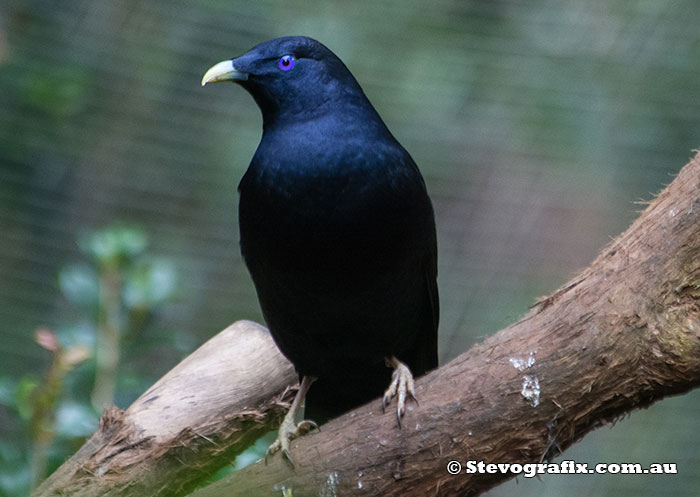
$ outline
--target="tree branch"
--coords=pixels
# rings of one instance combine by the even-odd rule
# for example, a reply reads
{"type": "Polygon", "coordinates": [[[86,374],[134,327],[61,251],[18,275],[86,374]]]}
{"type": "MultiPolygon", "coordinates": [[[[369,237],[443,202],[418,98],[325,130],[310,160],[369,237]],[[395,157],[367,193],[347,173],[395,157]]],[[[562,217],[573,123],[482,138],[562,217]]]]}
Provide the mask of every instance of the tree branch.
{"type": "Polygon", "coordinates": [[[72,497],[119,496],[182,496],[193,490],[198,484],[234,458],[261,436],[277,427],[289,407],[297,380],[293,367],[280,353],[265,328],[249,321],[238,321],[212,338],[180,363],[156,383],[124,412],[114,407],[106,409],[101,418],[99,429],[82,448],[32,493],[32,497],[67,495],[72,497]]]}
{"type": "MultiPolygon", "coordinates": [[[[450,460],[513,463],[540,462],[557,454],[595,428],[630,411],[669,395],[687,391],[700,383],[700,159],[696,156],[646,209],[632,226],[600,254],[588,268],[553,294],[537,302],[527,316],[416,382],[419,406],[411,404],[402,430],[397,429],[393,412],[382,414],[379,399],[323,425],[321,430],[296,440],[291,446],[297,470],[292,472],[279,456],[266,465],[260,461],[197,492],[192,497],[279,495],[285,490],[296,497],[310,495],[396,496],[401,495],[475,495],[510,477],[502,474],[449,475],[445,467],[450,460]]],[[[105,413],[100,431],[68,463],[85,464],[87,469],[41,486],[34,496],[45,495],[59,481],[67,489],[101,486],[103,495],[182,495],[177,490],[191,488],[191,482],[171,482],[178,468],[187,474],[192,463],[206,469],[215,456],[230,457],[248,440],[281,418],[283,393],[295,376],[278,352],[267,350],[252,362],[256,369],[216,375],[220,365],[238,361],[242,354],[215,349],[221,357],[212,358],[197,350],[208,378],[188,374],[200,395],[189,405],[183,395],[162,403],[160,411],[150,398],[166,389],[175,370],[187,371],[186,360],[131,406],[122,419],[113,422],[114,412],[105,413]],[[237,392],[238,385],[255,383],[266,392],[237,407],[207,390],[237,392]],[[113,461],[145,449],[151,455],[139,464],[158,469],[155,475],[131,465],[113,466],[113,461]],[[178,426],[163,433],[165,406],[180,413],[178,426]],[[143,418],[130,416],[131,411],[151,410],[151,421],[144,429],[143,418]],[[95,437],[111,448],[93,451],[95,437]],[[255,411],[250,420],[240,413],[255,411]],[[199,410],[208,410],[207,418],[199,416],[199,410]],[[143,488],[160,489],[143,493],[143,488]],[[77,473],[82,486],[75,484],[77,473]]],[[[83,496],[99,493],[70,493],[83,496]]]]}

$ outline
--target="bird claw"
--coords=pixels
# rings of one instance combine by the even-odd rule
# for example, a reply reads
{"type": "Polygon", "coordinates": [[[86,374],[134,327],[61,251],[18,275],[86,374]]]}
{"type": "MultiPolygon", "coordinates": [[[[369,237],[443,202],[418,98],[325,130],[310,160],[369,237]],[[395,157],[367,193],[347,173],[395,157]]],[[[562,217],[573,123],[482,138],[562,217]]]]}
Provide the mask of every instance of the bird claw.
{"type": "Polygon", "coordinates": [[[289,445],[291,441],[304,435],[314,429],[320,430],[316,422],[309,420],[303,420],[295,425],[293,417],[288,414],[285,417],[278,431],[278,437],[270,446],[267,451],[264,458],[266,465],[270,456],[280,451],[287,462],[294,471],[295,466],[289,450],[289,445]]]}
{"type": "Polygon", "coordinates": [[[417,403],[418,403],[415,393],[414,380],[409,368],[403,363],[393,357],[387,360],[387,365],[394,368],[390,385],[385,392],[382,401],[382,410],[384,411],[394,397],[397,397],[397,418],[398,426],[401,427],[401,419],[405,413],[405,405],[407,394],[417,403]]]}

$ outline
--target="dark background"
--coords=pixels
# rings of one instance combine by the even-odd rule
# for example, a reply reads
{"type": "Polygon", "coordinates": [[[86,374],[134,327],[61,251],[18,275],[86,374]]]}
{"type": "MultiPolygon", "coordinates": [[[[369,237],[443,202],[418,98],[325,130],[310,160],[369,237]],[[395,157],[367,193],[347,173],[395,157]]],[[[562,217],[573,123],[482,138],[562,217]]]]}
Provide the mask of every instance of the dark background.
{"type": "MultiPolygon", "coordinates": [[[[138,226],[147,234],[150,251],[170,262],[178,279],[174,297],[153,311],[148,325],[132,342],[145,345],[122,358],[122,373],[133,380],[120,383],[115,401],[122,408],[188,352],[236,319],[261,319],[253,287],[239,255],[236,187],[260,138],[261,120],[252,98],[234,85],[199,86],[202,74],[216,62],[239,55],[260,41],[292,33],[317,37],[345,61],[389,127],[421,167],[437,213],[441,303],[440,352],[442,364],[525,313],[536,297],[552,292],[583,267],[636,217],[637,201],[650,199],[688,160],[700,143],[700,3],[693,0],[666,2],[611,0],[574,1],[318,1],[128,0],[5,0],[0,6],[0,380],[10,382],[27,375],[43,375],[50,356],[33,342],[32,333],[40,325],[62,330],[86,319],[58,288],[60,269],[85,258],[77,240],[115,222],[138,226]]],[[[519,478],[490,492],[490,496],[525,495],[697,495],[700,490],[700,436],[697,429],[700,397],[695,393],[665,401],[593,434],[558,458],[587,462],[677,462],[679,476],[545,476],[540,480],[519,478]]],[[[6,474],[23,470],[9,454],[25,433],[10,409],[0,408],[0,461],[6,474]]]]}

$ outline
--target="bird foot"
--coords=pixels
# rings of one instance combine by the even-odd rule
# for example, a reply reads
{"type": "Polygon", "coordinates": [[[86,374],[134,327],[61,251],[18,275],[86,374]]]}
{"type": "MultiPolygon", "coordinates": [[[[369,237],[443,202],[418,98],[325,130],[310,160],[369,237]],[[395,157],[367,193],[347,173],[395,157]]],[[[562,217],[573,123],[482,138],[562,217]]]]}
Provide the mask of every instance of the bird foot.
{"type": "Polygon", "coordinates": [[[300,421],[297,425],[294,421],[294,414],[290,410],[285,417],[278,431],[278,437],[269,447],[265,455],[266,465],[269,457],[280,451],[292,469],[295,468],[290,452],[290,442],[295,439],[304,435],[314,429],[319,429],[317,424],[313,421],[309,420],[300,421]]]}
{"type": "Polygon", "coordinates": [[[418,402],[415,393],[413,376],[408,366],[392,356],[386,360],[387,366],[395,368],[392,374],[392,380],[389,387],[385,392],[382,401],[382,408],[384,412],[387,405],[389,405],[394,397],[397,397],[397,418],[399,429],[401,426],[401,419],[405,412],[405,405],[407,393],[417,404],[418,402]]]}

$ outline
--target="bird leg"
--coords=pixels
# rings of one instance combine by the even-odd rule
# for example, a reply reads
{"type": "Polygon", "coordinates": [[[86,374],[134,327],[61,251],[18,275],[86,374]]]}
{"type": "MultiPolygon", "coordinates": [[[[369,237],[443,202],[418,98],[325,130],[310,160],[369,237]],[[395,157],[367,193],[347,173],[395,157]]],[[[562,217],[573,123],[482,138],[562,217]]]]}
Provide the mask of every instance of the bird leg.
{"type": "Polygon", "coordinates": [[[405,411],[406,394],[408,393],[413,400],[418,403],[415,393],[413,376],[407,365],[400,361],[396,357],[392,356],[385,359],[387,367],[392,367],[394,370],[392,374],[392,380],[389,387],[385,392],[382,401],[382,409],[385,411],[386,406],[390,404],[392,398],[397,397],[397,419],[399,427],[401,427],[401,419],[405,411]]]}
{"type": "Polygon", "coordinates": [[[292,440],[304,435],[313,429],[318,429],[318,425],[314,421],[308,420],[304,420],[296,424],[295,419],[309,388],[316,378],[312,376],[303,376],[299,390],[296,395],[290,408],[283,420],[278,431],[278,437],[268,449],[265,455],[265,462],[267,463],[268,458],[280,450],[292,469],[294,469],[294,464],[289,449],[289,445],[292,440]]]}

